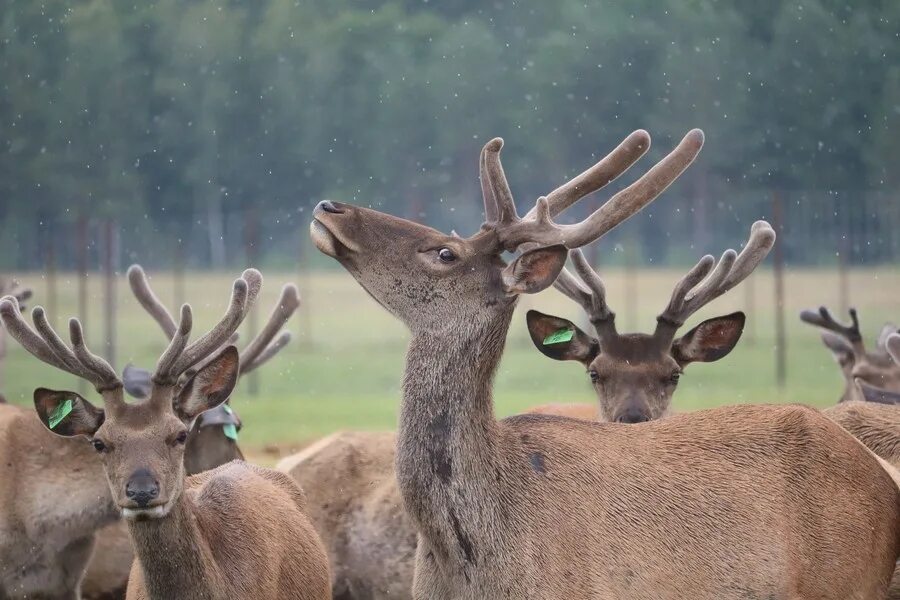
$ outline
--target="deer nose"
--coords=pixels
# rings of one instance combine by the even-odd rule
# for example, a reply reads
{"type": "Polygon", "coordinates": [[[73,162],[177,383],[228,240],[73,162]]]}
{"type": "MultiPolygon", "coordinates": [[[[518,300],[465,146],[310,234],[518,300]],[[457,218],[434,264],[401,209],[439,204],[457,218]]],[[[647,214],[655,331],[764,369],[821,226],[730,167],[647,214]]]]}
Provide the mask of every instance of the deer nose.
{"type": "Polygon", "coordinates": [[[142,469],[134,473],[126,484],[125,492],[127,497],[134,502],[140,507],[145,507],[159,495],[159,484],[147,470],[142,469]]]}
{"type": "Polygon", "coordinates": [[[618,416],[615,420],[620,423],[633,424],[649,421],[650,417],[645,412],[635,408],[629,408],[618,416]]]}
{"type": "Polygon", "coordinates": [[[319,202],[316,209],[320,209],[325,212],[335,214],[343,214],[344,210],[335,205],[332,201],[324,200],[319,202]]]}

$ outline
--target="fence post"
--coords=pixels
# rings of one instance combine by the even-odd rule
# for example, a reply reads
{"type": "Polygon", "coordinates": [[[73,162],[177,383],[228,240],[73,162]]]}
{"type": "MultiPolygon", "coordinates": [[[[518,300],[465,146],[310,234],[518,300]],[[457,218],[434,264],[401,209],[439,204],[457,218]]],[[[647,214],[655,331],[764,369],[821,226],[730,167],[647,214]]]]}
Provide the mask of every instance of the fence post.
{"type": "MultiPolygon", "coordinates": [[[[259,227],[257,210],[250,208],[244,211],[244,238],[246,259],[249,267],[254,267],[258,266],[258,250],[259,238],[258,231],[259,227]]],[[[256,337],[258,331],[258,311],[252,308],[247,316],[248,330],[248,342],[256,337]]],[[[252,371],[246,375],[248,382],[248,391],[250,395],[254,396],[258,395],[259,389],[258,371],[252,371]]]]}
{"type": "Polygon", "coordinates": [[[115,370],[117,364],[116,355],[116,316],[117,310],[116,273],[118,249],[118,239],[116,223],[112,218],[107,218],[104,223],[104,301],[105,357],[115,370]]]}
{"type": "MultiPolygon", "coordinates": [[[[77,286],[77,315],[87,332],[88,290],[88,222],[83,207],[78,216],[76,226],[76,245],[75,252],[76,256],[77,286]]],[[[77,384],[79,392],[85,395],[87,388],[85,379],[77,378],[77,384]]]]}
{"type": "Polygon", "coordinates": [[[783,242],[783,208],[781,194],[776,189],[772,194],[772,203],[773,225],[777,236],[773,251],[774,266],[775,316],[775,335],[776,339],[775,360],[776,385],[783,389],[786,382],[786,346],[784,292],[784,265],[783,242]]]}

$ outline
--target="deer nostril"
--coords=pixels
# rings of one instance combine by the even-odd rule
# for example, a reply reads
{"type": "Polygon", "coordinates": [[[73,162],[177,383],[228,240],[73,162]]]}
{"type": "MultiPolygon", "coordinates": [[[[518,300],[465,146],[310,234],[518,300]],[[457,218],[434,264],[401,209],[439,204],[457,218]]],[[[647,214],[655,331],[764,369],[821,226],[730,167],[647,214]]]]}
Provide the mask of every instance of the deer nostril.
{"type": "Polygon", "coordinates": [[[343,214],[344,211],[336,206],[331,201],[326,200],[319,202],[318,207],[323,211],[328,213],[337,214],[343,214]]]}
{"type": "Polygon", "coordinates": [[[141,507],[145,507],[151,501],[158,497],[160,491],[158,482],[146,471],[139,471],[126,483],[125,493],[127,497],[141,507]]]}

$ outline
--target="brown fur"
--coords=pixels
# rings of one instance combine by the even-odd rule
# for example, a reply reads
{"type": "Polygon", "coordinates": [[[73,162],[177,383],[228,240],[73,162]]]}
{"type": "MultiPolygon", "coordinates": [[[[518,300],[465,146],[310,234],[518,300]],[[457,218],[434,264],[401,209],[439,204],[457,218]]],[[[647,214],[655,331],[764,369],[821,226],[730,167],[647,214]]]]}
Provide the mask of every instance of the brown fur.
{"type": "Polygon", "coordinates": [[[554,415],[571,418],[593,421],[598,420],[598,412],[596,406],[579,403],[556,403],[537,406],[525,411],[529,414],[535,414],[554,415]]]}
{"type": "Polygon", "coordinates": [[[205,599],[255,599],[259,598],[311,600],[330,598],[330,578],[324,549],[306,515],[306,499],[298,486],[283,473],[237,461],[186,479],[184,491],[167,518],[127,521],[138,554],[129,579],[127,600],[142,600],[178,598],[205,599]]]}
{"type": "Polygon", "coordinates": [[[93,547],[93,534],[99,528],[118,519],[118,509],[112,501],[102,468],[91,445],[83,438],[73,439],[56,436],[46,429],[33,410],[11,405],[1,405],[0,410],[0,543],[0,598],[74,598],[93,547]]]}
{"type": "Polygon", "coordinates": [[[308,514],[327,548],[332,571],[334,597],[365,600],[400,599],[411,597],[416,539],[415,529],[404,509],[394,473],[396,434],[385,432],[340,432],[327,437],[295,455],[283,459],[276,468],[290,474],[307,492],[309,503],[308,514]]]}
{"type": "Polygon", "coordinates": [[[453,598],[683,598],[687,589],[694,599],[768,598],[881,599],[900,553],[900,492],[874,457],[839,427],[809,408],[777,406],[724,408],[628,426],[533,415],[495,420],[490,392],[518,293],[544,290],[561,266],[556,248],[534,250],[504,265],[491,226],[464,240],[368,209],[333,204],[316,208],[311,233],[320,250],[338,259],[365,289],[412,330],[405,371],[396,464],[403,502],[419,533],[413,597],[441,600],[453,598]],[[455,260],[439,260],[440,248],[451,248],[455,260]]]}

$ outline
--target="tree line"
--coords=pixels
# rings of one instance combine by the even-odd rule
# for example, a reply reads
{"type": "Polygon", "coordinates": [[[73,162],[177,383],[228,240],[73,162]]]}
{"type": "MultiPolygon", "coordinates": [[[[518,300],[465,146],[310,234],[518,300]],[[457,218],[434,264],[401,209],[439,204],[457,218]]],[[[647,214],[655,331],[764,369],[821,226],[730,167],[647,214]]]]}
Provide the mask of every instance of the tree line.
{"type": "MultiPolygon", "coordinates": [[[[522,206],[589,165],[636,127],[648,128],[655,140],[648,160],[660,158],[690,127],[701,126],[707,134],[707,148],[661,209],[634,227],[646,253],[660,262],[677,254],[667,232],[682,218],[686,232],[726,229],[730,238],[744,235],[748,218],[767,217],[771,190],[786,194],[789,217],[865,233],[854,243],[863,259],[884,259],[897,243],[874,244],[898,223],[890,203],[900,178],[895,162],[900,154],[900,3],[890,0],[832,1],[629,0],[533,2],[454,0],[330,0],[157,0],[151,3],[115,0],[10,0],[0,5],[0,268],[31,266],[39,241],[83,216],[115,218],[123,230],[161,231],[159,246],[197,233],[232,215],[256,212],[263,232],[273,219],[304,221],[302,212],[322,197],[350,201],[468,232],[480,223],[477,153],[490,136],[505,137],[505,167],[522,206]]],[[[834,237],[812,235],[795,253],[798,261],[833,252],[834,237]]],[[[190,256],[198,264],[216,263],[215,244],[205,244],[190,256]]]]}

